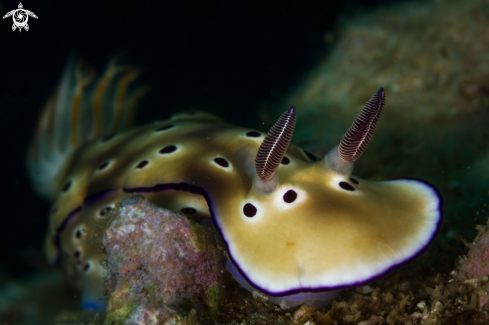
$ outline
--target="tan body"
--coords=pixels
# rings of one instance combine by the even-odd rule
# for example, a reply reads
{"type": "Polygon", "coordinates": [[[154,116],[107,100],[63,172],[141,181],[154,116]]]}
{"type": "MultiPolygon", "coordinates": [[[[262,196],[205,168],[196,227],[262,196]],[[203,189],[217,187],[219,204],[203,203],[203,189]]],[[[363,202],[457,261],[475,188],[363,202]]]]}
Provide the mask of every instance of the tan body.
{"type": "MultiPolygon", "coordinates": [[[[122,114],[123,96],[118,96],[114,111],[104,108],[99,100],[116,72],[125,70],[114,66],[101,79],[95,93],[94,113],[79,130],[81,135],[71,132],[72,145],[68,145],[64,133],[67,128],[52,131],[52,115],[62,121],[67,115],[57,106],[50,107],[42,117],[38,132],[39,138],[32,146],[31,173],[40,192],[48,183],[51,187],[46,193],[53,201],[46,244],[46,254],[52,263],[61,262],[72,282],[82,287],[85,305],[96,305],[102,296],[105,273],[103,266],[104,254],[101,241],[108,222],[106,207],[112,208],[126,196],[134,192],[141,194],[157,205],[184,214],[198,222],[211,217],[227,248],[229,257],[239,272],[233,275],[241,282],[245,281],[268,295],[281,297],[305,292],[334,290],[366,283],[413,259],[427,248],[439,230],[442,218],[442,198],[432,185],[416,179],[402,179],[384,182],[371,182],[352,176],[353,163],[365,148],[373,133],[385,100],[385,93],[382,88],[373,96],[340,144],[319,161],[298,147],[289,144],[295,122],[295,110],[292,106],[279,120],[268,135],[249,129],[232,126],[215,117],[202,113],[182,113],[167,120],[120,132],[111,137],[105,137],[108,129],[123,130],[121,114],[131,117],[132,103],[122,114]],[[61,144],[63,155],[59,155],[52,149],[61,144]],[[104,117],[110,128],[102,128],[104,117]],[[85,129],[92,127],[92,134],[85,129]]],[[[130,70],[118,85],[117,94],[125,94],[128,80],[135,77],[130,70]]],[[[78,91],[72,112],[80,112],[82,92],[78,91]]],[[[68,72],[65,77],[68,89],[70,77],[68,72]]]]}
{"type": "MultiPolygon", "coordinates": [[[[253,157],[250,153],[256,152],[264,137],[247,137],[248,129],[232,127],[207,116],[184,115],[168,121],[146,125],[119,135],[105,142],[98,140],[75,151],[62,170],[57,181],[56,212],[52,215],[49,238],[54,241],[59,236],[64,265],[72,279],[80,279],[86,290],[103,282],[105,272],[98,262],[104,257],[100,245],[90,245],[92,236],[102,237],[104,228],[93,229],[93,224],[105,207],[112,206],[133,191],[143,194],[154,203],[178,212],[183,208],[193,207],[198,213],[188,216],[198,221],[211,216],[204,196],[183,191],[170,190],[146,193],[156,185],[184,183],[204,190],[211,201],[216,224],[220,230],[234,260],[255,284],[269,292],[283,292],[285,288],[296,289],[312,287],[319,281],[326,287],[338,287],[367,280],[376,274],[385,272],[385,260],[401,261],[425,245],[424,234],[437,228],[437,222],[431,222],[425,216],[435,212],[438,206],[430,206],[426,190],[420,186],[419,192],[413,191],[413,185],[408,181],[370,182],[356,178],[360,182],[357,186],[340,175],[326,171],[324,161],[311,162],[301,149],[291,145],[286,155],[291,162],[278,168],[280,184],[276,191],[265,196],[255,192],[252,186],[253,157]],[[246,217],[241,210],[249,201],[259,209],[253,218],[246,217]],[[289,188],[295,190],[299,195],[293,203],[284,203],[283,196],[289,188]],[[57,230],[71,212],[81,207],[80,211],[59,234],[57,230]],[[338,186],[339,181],[347,181],[355,187],[356,191],[346,191],[338,186]],[[173,144],[178,148],[171,154],[160,154],[158,150],[173,144]],[[223,168],[212,160],[220,156],[229,162],[229,167],[223,168]],[[135,168],[144,159],[149,163],[142,168],[135,168]],[[174,127],[163,131],[155,131],[168,124],[174,127]],[[63,192],[63,186],[72,181],[69,191],[63,192]],[[110,163],[104,170],[97,170],[105,161],[110,163]],[[101,199],[96,199],[98,194],[111,190],[101,199]],[[361,268],[365,269],[363,278],[358,273],[361,268]],[[83,236],[77,238],[80,230],[83,236]]],[[[58,252],[52,251],[47,254],[54,257],[58,252]]]]}

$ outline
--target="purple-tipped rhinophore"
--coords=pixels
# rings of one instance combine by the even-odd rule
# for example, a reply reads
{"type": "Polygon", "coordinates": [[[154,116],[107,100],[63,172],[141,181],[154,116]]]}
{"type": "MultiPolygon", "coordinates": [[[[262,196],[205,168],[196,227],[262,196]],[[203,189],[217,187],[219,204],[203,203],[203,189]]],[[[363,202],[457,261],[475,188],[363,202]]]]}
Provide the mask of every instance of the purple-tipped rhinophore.
{"type": "Polygon", "coordinates": [[[279,166],[281,161],[284,156],[292,137],[295,125],[296,117],[294,106],[291,106],[279,119],[274,125],[269,133],[265,138],[258,151],[255,161],[255,166],[256,174],[260,180],[266,181],[271,179],[273,177],[279,166]]]}
{"type": "Polygon", "coordinates": [[[385,92],[383,88],[380,88],[376,94],[374,94],[364,107],[347,132],[342,139],[338,148],[339,155],[342,160],[350,163],[355,161],[363,152],[367,146],[374,132],[385,102],[385,92]]]}

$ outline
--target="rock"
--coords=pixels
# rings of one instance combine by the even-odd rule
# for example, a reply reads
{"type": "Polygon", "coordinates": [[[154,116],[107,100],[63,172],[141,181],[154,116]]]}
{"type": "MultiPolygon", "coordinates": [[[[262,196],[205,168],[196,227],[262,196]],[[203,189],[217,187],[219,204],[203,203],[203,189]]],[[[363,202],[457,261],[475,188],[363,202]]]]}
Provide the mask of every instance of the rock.
{"type": "Polygon", "coordinates": [[[171,318],[168,307],[184,311],[193,308],[216,309],[225,270],[225,258],[217,243],[215,236],[209,228],[195,223],[180,215],[154,205],[142,196],[136,195],[124,199],[116,210],[102,242],[107,253],[107,266],[106,289],[109,293],[106,324],[139,324],[138,319],[150,323],[160,324],[171,318]]]}
{"type": "Polygon", "coordinates": [[[479,232],[477,236],[474,240],[468,253],[466,258],[461,259],[461,264],[458,273],[459,280],[482,279],[486,277],[484,282],[487,282],[487,277],[489,274],[489,230],[487,227],[477,226],[479,232]]]}

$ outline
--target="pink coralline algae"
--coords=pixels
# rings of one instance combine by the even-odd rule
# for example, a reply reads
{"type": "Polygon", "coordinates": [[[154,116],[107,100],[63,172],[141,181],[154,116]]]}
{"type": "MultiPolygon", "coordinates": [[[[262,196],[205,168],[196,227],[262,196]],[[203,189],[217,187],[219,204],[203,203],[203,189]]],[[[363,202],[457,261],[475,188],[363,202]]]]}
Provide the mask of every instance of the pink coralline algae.
{"type": "Polygon", "coordinates": [[[479,233],[472,243],[469,245],[471,246],[470,250],[465,258],[461,259],[461,265],[458,274],[459,278],[468,280],[473,279],[482,279],[485,277],[486,282],[489,275],[489,230],[487,227],[477,226],[479,233]]]}
{"type": "Polygon", "coordinates": [[[107,308],[108,320],[117,324],[136,316],[141,306],[156,305],[163,309],[167,306],[178,307],[189,303],[193,307],[215,308],[224,272],[224,257],[211,230],[170,211],[158,207],[140,195],[134,195],[123,200],[107,230],[103,242],[107,255],[107,269],[106,288],[110,295],[107,308]]]}

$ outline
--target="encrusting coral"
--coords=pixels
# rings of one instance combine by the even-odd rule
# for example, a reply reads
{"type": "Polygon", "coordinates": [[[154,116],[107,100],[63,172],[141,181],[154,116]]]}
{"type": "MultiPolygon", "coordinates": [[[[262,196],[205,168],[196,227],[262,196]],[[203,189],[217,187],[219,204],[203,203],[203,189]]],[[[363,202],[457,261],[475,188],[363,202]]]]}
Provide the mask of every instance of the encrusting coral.
{"type": "Polygon", "coordinates": [[[218,301],[225,270],[224,257],[212,232],[208,227],[202,226],[182,216],[156,206],[142,196],[134,195],[124,199],[120,206],[116,208],[115,215],[106,232],[103,244],[107,253],[107,269],[106,288],[109,293],[106,324],[121,324],[132,319],[135,324],[139,322],[149,324],[151,319],[156,325],[164,319],[173,317],[170,308],[200,307],[209,309],[216,308],[218,301]]]}
{"type": "Polygon", "coordinates": [[[466,257],[460,259],[459,279],[463,280],[478,279],[485,279],[486,283],[489,275],[489,228],[482,226],[475,227],[480,231],[472,243],[467,245],[470,249],[466,257]]]}

